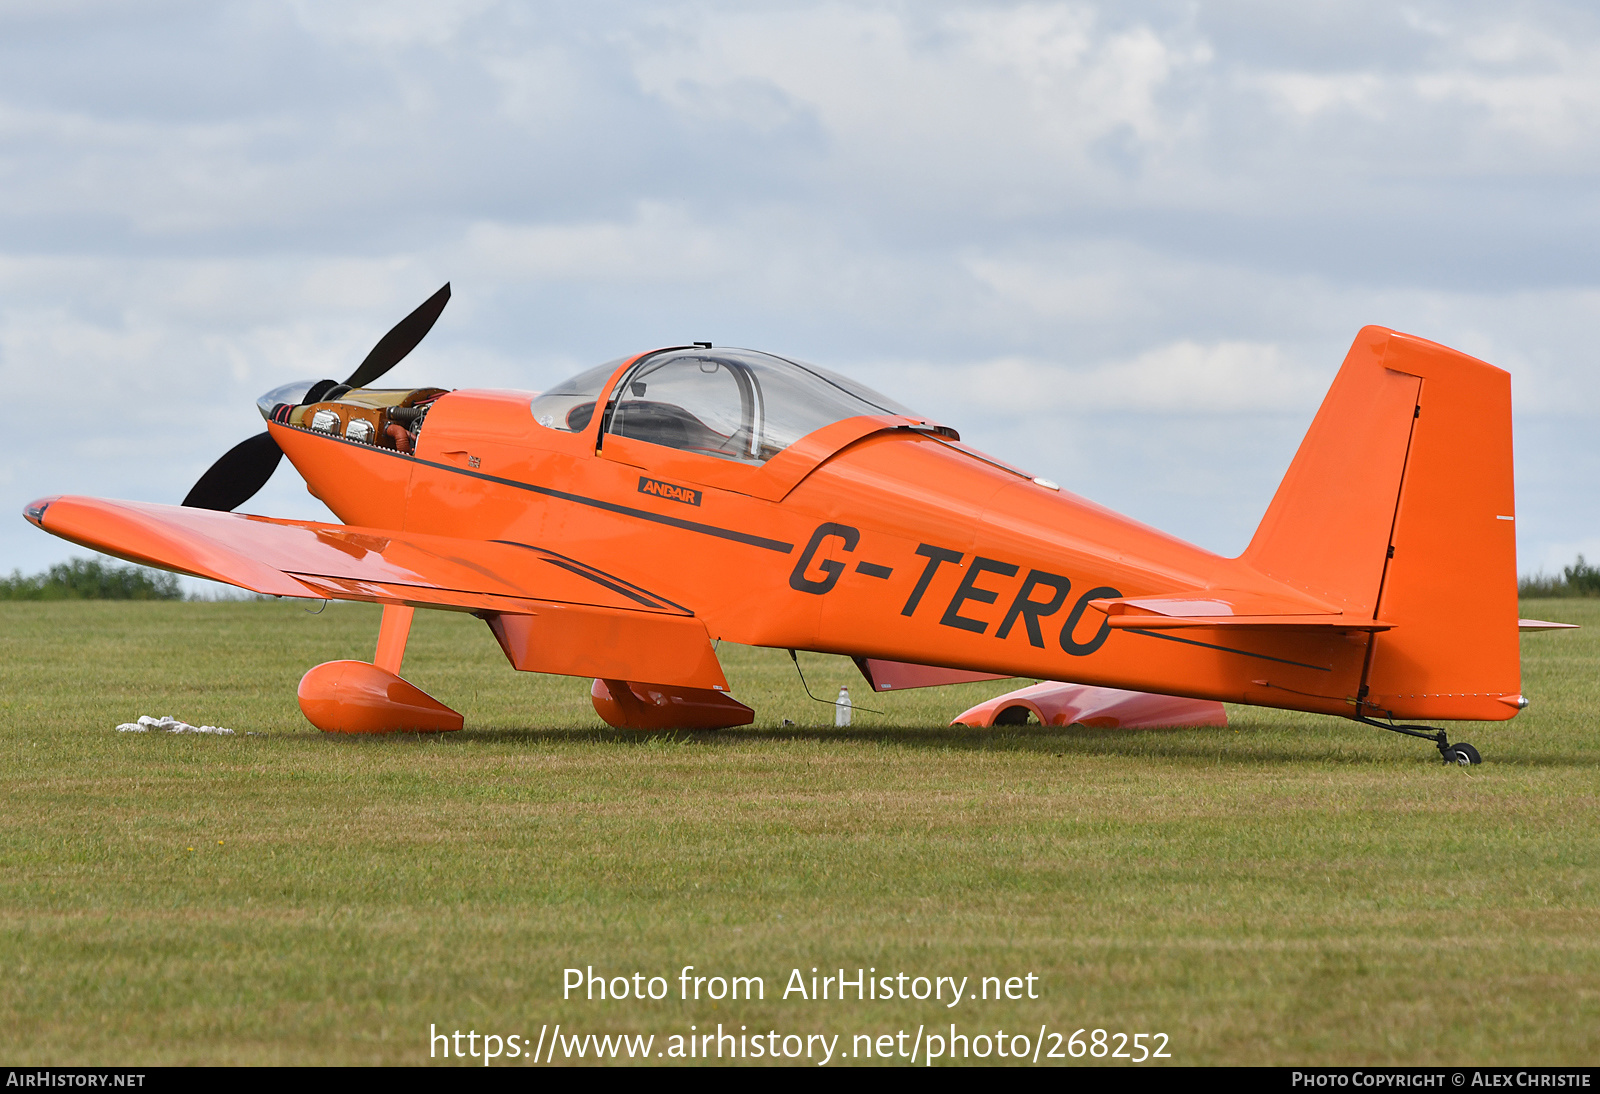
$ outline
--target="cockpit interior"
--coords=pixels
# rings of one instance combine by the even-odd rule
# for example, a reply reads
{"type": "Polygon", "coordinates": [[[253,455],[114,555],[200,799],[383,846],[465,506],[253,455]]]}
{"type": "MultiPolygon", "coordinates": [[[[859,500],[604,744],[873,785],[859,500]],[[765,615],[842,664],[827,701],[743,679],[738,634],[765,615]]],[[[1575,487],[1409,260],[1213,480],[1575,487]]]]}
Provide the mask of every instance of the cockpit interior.
{"type": "MultiPolygon", "coordinates": [[[[701,347],[665,350],[640,358],[619,381],[606,405],[602,434],[621,436],[721,459],[752,464],[762,464],[805,435],[834,422],[862,415],[895,415],[917,418],[914,412],[865,387],[822,368],[755,351],[701,347]]],[[[614,362],[586,371],[534,398],[530,407],[535,421],[547,429],[579,433],[591,423],[601,391],[619,364],[614,362]]]]}

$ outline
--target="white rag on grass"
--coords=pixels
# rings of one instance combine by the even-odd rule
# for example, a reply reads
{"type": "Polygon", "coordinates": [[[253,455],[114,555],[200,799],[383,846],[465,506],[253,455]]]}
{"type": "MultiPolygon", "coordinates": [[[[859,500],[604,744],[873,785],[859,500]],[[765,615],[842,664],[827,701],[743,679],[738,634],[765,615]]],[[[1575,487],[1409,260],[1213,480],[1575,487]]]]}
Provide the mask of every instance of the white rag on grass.
{"type": "Polygon", "coordinates": [[[201,734],[234,735],[233,729],[211,726],[194,726],[168,716],[157,719],[150,716],[141,716],[136,723],[122,723],[116,729],[120,732],[146,732],[153,728],[173,733],[194,733],[201,734]]]}

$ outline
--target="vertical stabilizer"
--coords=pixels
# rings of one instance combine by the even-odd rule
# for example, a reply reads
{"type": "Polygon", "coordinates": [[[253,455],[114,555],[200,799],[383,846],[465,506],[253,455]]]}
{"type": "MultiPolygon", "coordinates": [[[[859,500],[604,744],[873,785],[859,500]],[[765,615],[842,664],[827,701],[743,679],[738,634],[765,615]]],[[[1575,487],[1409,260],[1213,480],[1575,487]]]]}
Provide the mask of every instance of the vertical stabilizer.
{"type": "Polygon", "coordinates": [[[1374,619],[1421,386],[1418,376],[1385,366],[1394,331],[1370,326],[1360,331],[1246,552],[1243,559],[1267,575],[1341,607],[1349,615],[1374,619]]]}
{"type": "Polygon", "coordinates": [[[1407,718],[1503,719],[1515,713],[1520,683],[1518,643],[1509,374],[1435,343],[1374,326],[1361,330],[1242,560],[1272,577],[1341,607],[1347,615],[1390,622],[1394,628],[1372,637],[1363,684],[1363,713],[1407,718]]]}

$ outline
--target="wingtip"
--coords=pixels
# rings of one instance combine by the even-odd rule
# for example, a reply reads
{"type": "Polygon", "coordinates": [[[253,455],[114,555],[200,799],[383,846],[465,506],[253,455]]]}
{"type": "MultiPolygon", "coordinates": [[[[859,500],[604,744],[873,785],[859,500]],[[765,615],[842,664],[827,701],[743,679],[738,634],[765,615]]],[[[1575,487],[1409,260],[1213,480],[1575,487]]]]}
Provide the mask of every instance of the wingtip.
{"type": "Polygon", "coordinates": [[[29,503],[24,507],[23,512],[25,519],[43,529],[43,519],[45,512],[60,496],[56,495],[38,499],[29,503]]]}

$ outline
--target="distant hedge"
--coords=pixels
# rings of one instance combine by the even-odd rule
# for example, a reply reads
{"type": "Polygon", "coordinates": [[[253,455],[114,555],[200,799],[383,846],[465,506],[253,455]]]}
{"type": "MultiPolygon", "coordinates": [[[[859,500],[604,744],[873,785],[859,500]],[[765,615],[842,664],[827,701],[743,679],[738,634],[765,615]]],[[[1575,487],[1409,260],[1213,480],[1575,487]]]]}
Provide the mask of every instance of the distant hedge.
{"type": "Polygon", "coordinates": [[[1573,566],[1563,568],[1561,576],[1549,576],[1542,573],[1523,577],[1519,582],[1519,597],[1600,597],[1600,568],[1587,563],[1581,553],[1573,566]]]}
{"type": "MultiPolygon", "coordinates": [[[[98,560],[73,559],[51,567],[47,572],[25,576],[15,569],[9,578],[0,577],[0,600],[112,599],[117,600],[181,600],[185,598],[176,575],[135,566],[106,564],[98,560]]],[[[1564,567],[1560,575],[1539,574],[1522,577],[1519,582],[1519,597],[1600,597],[1600,567],[1588,564],[1581,553],[1573,566],[1564,567]]]]}
{"type": "Polygon", "coordinates": [[[0,600],[65,600],[88,599],[133,600],[183,600],[184,595],[176,575],[135,566],[112,565],[96,560],[74,559],[54,566],[46,572],[25,576],[15,569],[9,578],[0,578],[0,600]]]}

